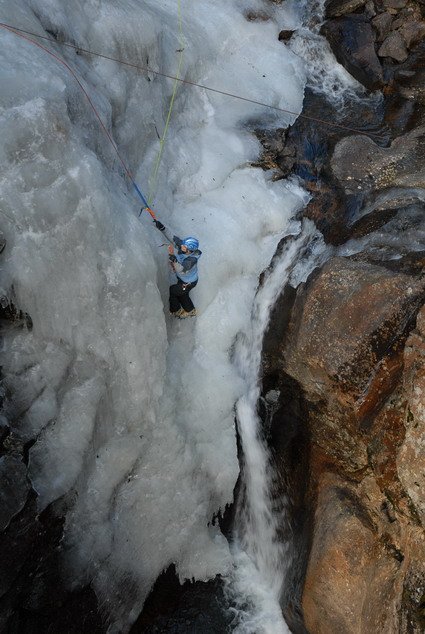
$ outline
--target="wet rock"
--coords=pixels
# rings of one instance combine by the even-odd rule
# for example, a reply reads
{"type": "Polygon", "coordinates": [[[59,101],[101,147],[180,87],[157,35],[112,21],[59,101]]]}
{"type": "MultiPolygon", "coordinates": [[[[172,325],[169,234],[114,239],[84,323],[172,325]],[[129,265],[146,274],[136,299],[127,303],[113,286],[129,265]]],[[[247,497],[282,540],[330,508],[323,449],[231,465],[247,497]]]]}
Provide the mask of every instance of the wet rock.
{"type": "Polygon", "coordinates": [[[423,167],[423,160],[425,149],[425,126],[421,126],[409,133],[396,138],[389,148],[382,148],[369,138],[365,136],[346,137],[337,144],[331,161],[333,173],[347,193],[355,193],[361,191],[372,191],[392,187],[417,188],[425,188],[425,173],[423,167]]]}
{"type": "Polygon", "coordinates": [[[325,7],[325,14],[327,18],[339,17],[347,13],[350,13],[360,8],[366,4],[367,0],[326,0],[325,7]]]}
{"type": "Polygon", "coordinates": [[[406,62],[387,68],[388,84],[385,97],[385,121],[393,129],[397,136],[406,131],[412,130],[425,124],[425,41],[423,41],[411,51],[406,62]]]}
{"type": "Polygon", "coordinates": [[[288,42],[291,38],[295,32],[294,30],[281,30],[278,37],[279,41],[288,42]]]}
{"type": "Polygon", "coordinates": [[[342,191],[340,192],[338,186],[331,187],[326,184],[322,184],[313,194],[311,201],[308,204],[305,211],[305,216],[314,221],[316,226],[330,244],[338,245],[344,242],[349,236],[345,211],[345,199],[342,191]]]}
{"type": "MultiPolygon", "coordinates": [[[[338,245],[346,241],[350,236],[349,220],[352,215],[353,201],[349,199],[333,174],[330,164],[332,149],[339,140],[347,135],[347,131],[342,127],[332,126],[320,126],[300,117],[287,134],[287,145],[295,148],[296,162],[294,168],[295,174],[304,180],[304,186],[311,192],[312,197],[304,212],[305,216],[313,220],[327,242],[334,245],[338,245]]],[[[324,97],[307,89],[305,93],[305,111],[309,113],[320,113],[322,118],[327,121],[336,121],[351,128],[368,131],[375,134],[373,138],[380,142],[388,142],[388,129],[381,126],[382,111],[365,106],[367,102],[356,102],[355,108],[348,108],[343,111],[345,117],[341,117],[341,112],[324,97]]]]}
{"type": "Polygon", "coordinates": [[[413,276],[420,267],[421,254],[420,243],[425,251],[425,235],[424,204],[419,195],[415,198],[414,193],[398,189],[388,191],[371,198],[367,205],[359,209],[357,213],[350,221],[350,234],[355,239],[367,237],[363,242],[363,251],[355,255],[356,259],[363,258],[372,263],[383,264],[388,268],[405,273],[410,271],[413,276]],[[406,258],[405,264],[401,261],[406,258]],[[416,256],[419,260],[416,264],[416,256]]]}
{"type": "Polygon", "coordinates": [[[226,601],[224,597],[223,584],[219,578],[209,582],[192,582],[187,581],[181,585],[175,571],[175,566],[171,565],[168,569],[161,574],[145,602],[142,613],[132,627],[129,634],[158,634],[162,632],[174,632],[178,634],[196,634],[200,632],[207,634],[212,634],[231,631],[230,624],[232,617],[231,613],[225,609],[226,601]]]}
{"type": "Polygon", "coordinates": [[[310,456],[310,484],[306,498],[315,506],[314,528],[302,602],[307,631],[323,634],[372,632],[379,634],[394,632],[419,634],[423,629],[421,605],[425,572],[425,534],[419,520],[424,507],[423,489],[424,453],[419,439],[423,433],[424,330],[425,314],[420,311],[415,331],[414,322],[424,300],[425,281],[362,262],[334,257],[302,287],[297,291],[284,341],[280,348],[285,372],[296,379],[304,394],[308,410],[307,425],[311,435],[310,456]]]}
{"type": "Polygon", "coordinates": [[[322,33],[328,40],[337,60],[348,70],[352,76],[370,90],[375,90],[383,85],[383,73],[381,65],[375,51],[375,38],[371,23],[362,15],[351,15],[331,20],[325,23],[322,28],[322,33]]]}
{"type": "MultiPolygon", "coordinates": [[[[361,419],[366,413],[363,406],[369,389],[373,389],[372,379],[376,376],[378,362],[404,330],[422,297],[424,284],[402,274],[395,274],[382,267],[343,258],[332,258],[323,268],[319,275],[298,293],[294,306],[285,353],[285,368],[290,375],[300,382],[312,401],[318,401],[331,395],[335,405],[350,406],[355,416],[361,419]]],[[[381,397],[391,388],[392,377],[387,375],[388,386],[379,385],[381,397]]]]}
{"type": "MultiPolygon", "coordinates": [[[[397,88],[400,95],[409,100],[415,100],[417,106],[425,106],[425,68],[418,67],[413,70],[404,71],[402,70],[398,73],[395,74],[395,79],[397,83],[397,88]]],[[[425,108],[421,108],[422,116],[425,108]]],[[[420,123],[422,122],[420,117],[418,117],[420,123]]]]}
{"type": "Polygon", "coordinates": [[[0,458],[0,480],[2,484],[0,491],[0,530],[4,530],[11,520],[24,506],[29,491],[31,487],[26,477],[26,473],[27,469],[20,456],[10,455],[6,455],[0,458]]]}
{"type": "Polygon", "coordinates": [[[252,11],[246,11],[245,16],[248,21],[252,21],[265,22],[270,20],[270,16],[266,13],[263,11],[256,11],[250,10],[252,11]]]}
{"type": "Polygon", "coordinates": [[[37,511],[36,494],[31,490],[25,505],[21,512],[13,518],[0,538],[0,559],[2,563],[2,575],[0,575],[0,632],[24,632],[30,634],[37,634],[41,632],[57,632],[63,634],[105,634],[107,627],[103,627],[94,591],[89,587],[69,591],[68,580],[64,579],[60,556],[64,518],[57,515],[51,507],[39,515],[37,511]]]}
{"type": "Polygon", "coordinates": [[[377,41],[381,42],[387,37],[390,32],[393,18],[387,11],[383,13],[379,14],[372,20],[372,24],[376,31],[377,35],[377,41]]]}
{"type": "Polygon", "coordinates": [[[408,55],[404,39],[398,31],[392,31],[387,37],[379,49],[378,52],[379,57],[390,57],[398,62],[402,62],[407,59],[408,55]]]}

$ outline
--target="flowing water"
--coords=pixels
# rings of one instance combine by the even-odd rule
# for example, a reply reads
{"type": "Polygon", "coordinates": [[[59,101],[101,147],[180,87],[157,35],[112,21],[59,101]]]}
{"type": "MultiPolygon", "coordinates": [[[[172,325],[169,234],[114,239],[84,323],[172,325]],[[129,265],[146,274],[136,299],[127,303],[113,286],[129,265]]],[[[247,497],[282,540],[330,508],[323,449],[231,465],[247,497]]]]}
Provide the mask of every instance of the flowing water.
{"type": "Polygon", "coordinates": [[[305,255],[305,248],[313,240],[315,233],[313,223],[306,223],[297,235],[288,237],[280,254],[276,256],[264,277],[255,299],[249,330],[239,337],[235,353],[235,363],[245,380],[247,390],[237,403],[236,414],[242,449],[242,489],[237,502],[236,526],[232,550],[234,561],[234,569],[228,581],[228,593],[235,606],[234,631],[246,634],[279,634],[289,631],[282,615],[279,601],[289,563],[289,549],[280,536],[286,524],[284,500],[276,499],[275,482],[275,472],[271,455],[268,449],[257,410],[260,393],[259,376],[263,338],[270,319],[270,312],[282,289],[289,280],[296,265],[298,281],[312,270],[324,250],[320,247],[315,255],[305,255]]]}

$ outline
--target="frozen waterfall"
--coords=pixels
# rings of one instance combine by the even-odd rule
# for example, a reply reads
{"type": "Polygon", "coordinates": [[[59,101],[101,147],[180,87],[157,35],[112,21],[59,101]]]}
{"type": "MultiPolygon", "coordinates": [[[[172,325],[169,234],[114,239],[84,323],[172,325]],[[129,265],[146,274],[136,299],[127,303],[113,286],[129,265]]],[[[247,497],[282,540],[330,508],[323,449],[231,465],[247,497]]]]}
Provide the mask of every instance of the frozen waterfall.
{"type": "MultiPolygon", "coordinates": [[[[235,402],[241,425],[246,395],[255,400],[258,389],[231,357],[238,334],[256,327],[250,320],[265,320],[252,310],[260,273],[267,268],[281,239],[294,231],[293,215],[304,205],[307,197],[295,181],[272,182],[266,172],[250,166],[261,150],[253,129],[286,126],[294,120],[258,106],[183,85],[178,90],[154,204],[162,221],[178,234],[197,234],[204,254],[200,266],[201,282],[193,293],[200,317],[189,323],[172,322],[168,315],[166,254],[148,216],[137,219],[140,208],[105,137],[73,78],[41,50],[2,29],[0,118],[1,143],[0,222],[8,244],[1,258],[1,295],[31,317],[33,329],[7,329],[2,348],[4,383],[10,396],[5,409],[17,439],[32,444],[29,453],[29,476],[38,495],[39,510],[60,500],[66,518],[63,560],[73,587],[91,581],[111,621],[111,631],[125,631],[138,614],[153,583],[164,568],[175,562],[180,579],[208,579],[234,570],[234,556],[219,528],[209,523],[214,514],[231,502],[239,470],[235,434],[235,402]]],[[[174,74],[177,65],[178,7],[176,0],[85,0],[66,3],[56,0],[0,0],[0,21],[58,40],[47,45],[76,70],[141,186],[147,186],[172,92],[172,81],[60,46],[60,40],[174,74]]],[[[305,78],[302,60],[277,40],[284,7],[261,0],[227,0],[182,2],[185,78],[295,111],[301,111],[305,78]],[[247,20],[246,11],[267,13],[269,20],[247,20]]]]}

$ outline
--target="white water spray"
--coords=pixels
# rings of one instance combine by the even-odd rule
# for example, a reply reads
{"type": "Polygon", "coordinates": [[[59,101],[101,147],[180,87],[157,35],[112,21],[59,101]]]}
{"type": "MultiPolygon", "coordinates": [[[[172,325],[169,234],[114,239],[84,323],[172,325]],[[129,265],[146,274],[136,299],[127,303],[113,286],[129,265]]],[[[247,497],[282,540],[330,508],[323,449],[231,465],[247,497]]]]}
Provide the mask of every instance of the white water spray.
{"type": "Polygon", "coordinates": [[[260,394],[259,375],[263,338],[269,322],[270,312],[281,290],[288,280],[301,249],[311,240],[314,230],[312,225],[306,224],[298,235],[290,234],[282,251],[276,258],[266,275],[255,299],[249,331],[239,338],[235,355],[235,363],[246,383],[248,391],[237,401],[236,412],[243,453],[243,489],[237,511],[237,524],[233,547],[234,569],[228,583],[228,594],[235,607],[235,632],[246,634],[283,634],[290,631],[283,618],[279,602],[282,587],[289,564],[287,546],[279,538],[279,533],[285,521],[283,504],[276,504],[273,498],[274,468],[261,430],[257,407],[260,394]]]}
{"type": "MultiPolygon", "coordinates": [[[[329,44],[325,37],[321,35],[320,30],[325,18],[325,0],[288,0],[283,27],[295,31],[288,45],[291,50],[304,61],[307,74],[307,86],[315,92],[323,94],[330,102],[342,109],[348,100],[364,99],[367,93],[364,87],[352,77],[344,67],[337,62],[329,44]]],[[[369,97],[373,100],[377,97],[369,97]]]]}

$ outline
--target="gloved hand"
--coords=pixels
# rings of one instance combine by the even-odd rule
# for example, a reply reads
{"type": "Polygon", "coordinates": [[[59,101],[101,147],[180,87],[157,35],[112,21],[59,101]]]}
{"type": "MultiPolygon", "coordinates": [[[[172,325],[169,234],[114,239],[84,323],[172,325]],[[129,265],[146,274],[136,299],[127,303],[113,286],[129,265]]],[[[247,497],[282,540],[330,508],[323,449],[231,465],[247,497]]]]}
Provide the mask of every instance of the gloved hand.
{"type": "Polygon", "coordinates": [[[174,254],[170,254],[169,257],[170,262],[174,262],[173,263],[177,262],[177,259],[175,255],[174,254]]]}
{"type": "Polygon", "coordinates": [[[159,221],[157,220],[155,220],[153,221],[157,229],[161,231],[164,231],[166,227],[159,221]]]}

